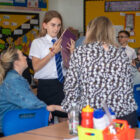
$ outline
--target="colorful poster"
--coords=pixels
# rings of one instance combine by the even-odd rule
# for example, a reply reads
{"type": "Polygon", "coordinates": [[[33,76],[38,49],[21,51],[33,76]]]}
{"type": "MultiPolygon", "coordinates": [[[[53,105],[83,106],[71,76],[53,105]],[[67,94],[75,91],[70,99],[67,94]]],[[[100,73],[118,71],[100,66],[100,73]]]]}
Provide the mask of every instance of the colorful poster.
{"type": "Polygon", "coordinates": [[[35,13],[21,13],[11,12],[5,13],[7,12],[1,12],[0,15],[1,22],[0,23],[0,52],[4,49],[10,47],[14,45],[15,47],[20,49],[27,55],[28,55],[30,47],[32,40],[38,36],[39,30],[39,14],[35,13]],[[9,18],[4,18],[7,17],[9,18]],[[29,17],[31,18],[28,18],[29,17]]]}
{"type": "Polygon", "coordinates": [[[11,7],[16,6],[16,8],[19,7],[34,8],[47,8],[47,6],[48,0],[0,0],[0,5],[13,6],[11,7]]]}
{"type": "Polygon", "coordinates": [[[0,5],[5,5],[12,6],[13,4],[13,0],[0,0],[0,5]]]}
{"type": "Polygon", "coordinates": [[[27,7],[27,0],[14,0],[14,6],[16,6],[27,7]]]}
{"type": "Polygon", "coordinates": [[[38,8],[38,0],[28,0],[27,5],[28,7],[37,8],[38,8]]]}
{"type": "Polygon", "coordinates": [[[105,2],[105,12],[113,12],[128,11],[140,11],[140,1],[136,0],[132,0],[134,1],[109,1],[105,2]]]}

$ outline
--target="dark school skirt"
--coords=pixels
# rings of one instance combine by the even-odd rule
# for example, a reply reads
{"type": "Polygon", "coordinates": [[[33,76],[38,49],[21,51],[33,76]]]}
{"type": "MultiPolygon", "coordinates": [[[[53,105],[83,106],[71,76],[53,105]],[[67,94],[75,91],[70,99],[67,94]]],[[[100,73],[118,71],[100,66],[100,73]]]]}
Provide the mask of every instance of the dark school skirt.
{"type": "Polygon", "coordinates": [[[0,137],[4,137],[4,134],[0,132],[0,137]]]}
{"type": "MultiPolygon", "coordinates": [[[[58,81],[58,79],[39,79],[38,81],[38,85],[37,96],[40,100],[44,101],[47,105],[61,105],[62,100],[64,99],[63,84],[58,81]]],[[[54,116],[63,117],[67,117],[67,113],[62,112],[58,111],[56,111],[52,112],[53,117],[54,116]]]]}

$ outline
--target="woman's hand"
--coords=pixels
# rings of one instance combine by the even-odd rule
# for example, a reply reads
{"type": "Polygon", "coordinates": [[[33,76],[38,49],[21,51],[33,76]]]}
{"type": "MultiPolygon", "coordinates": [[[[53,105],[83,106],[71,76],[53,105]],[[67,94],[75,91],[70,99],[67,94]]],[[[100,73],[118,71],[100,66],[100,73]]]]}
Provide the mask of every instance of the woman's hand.
{"type": "Polygon", "coordinates": [[[52,52],[55,54],[56,54],[61,51],[61,45],[62,39],[61,38],[57,40],[54,44],[52,48],[52,52]]]}
{"type": "Polygon", "coordinates": [[[60,105],[48,105],[46,109],[47,109],[47,110],[52,112],[56,110],[59,111],[65,112],[61,107],[60,105]]]}
{"type": "Polygon", "coordinates": [[[55,108],[56,105],[48,105],[47,108],[48,111],[52,112],[56,110],[56,106],[55,108]]]}
{"type": "Polygon", "coordinates": [[[72,54],[75,48],[75,41],[72,39],[70,39],[70,43],[67,44],[68,47],[67,47],[70,51],[71,55],[72,54]]]}

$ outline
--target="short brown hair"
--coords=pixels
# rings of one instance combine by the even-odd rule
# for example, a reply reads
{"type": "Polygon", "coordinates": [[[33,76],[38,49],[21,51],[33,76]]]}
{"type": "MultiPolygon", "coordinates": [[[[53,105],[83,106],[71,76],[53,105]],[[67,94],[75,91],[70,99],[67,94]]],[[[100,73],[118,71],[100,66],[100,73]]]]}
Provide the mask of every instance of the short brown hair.
{"type": "Polygon", "coordinates": [[[121,30],[121,32],[120,30],[118,34],[123,33],[129,37],[130,37],[130,33],[129,32],[125,30],[121,30]]]}

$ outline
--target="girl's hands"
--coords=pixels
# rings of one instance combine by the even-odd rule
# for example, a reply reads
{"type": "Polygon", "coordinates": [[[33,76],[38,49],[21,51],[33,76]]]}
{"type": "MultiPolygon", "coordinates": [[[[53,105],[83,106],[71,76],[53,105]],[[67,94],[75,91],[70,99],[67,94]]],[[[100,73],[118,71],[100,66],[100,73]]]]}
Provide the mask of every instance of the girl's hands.
{"type": "Polygon", "coordinates": [[[71,54],[72,54],[75,48],[75,41],[72,39],[70,39],[70,43],[67,44],[67,48],[69,49],[71,54]]]}
{"type": "Polygon", "coordinates": [[[57,40],[54,44],[52,48],[52,52],[55,54],[56,54],[61,51],[61,45],[62,39],[61,38],[57,40]]]}

